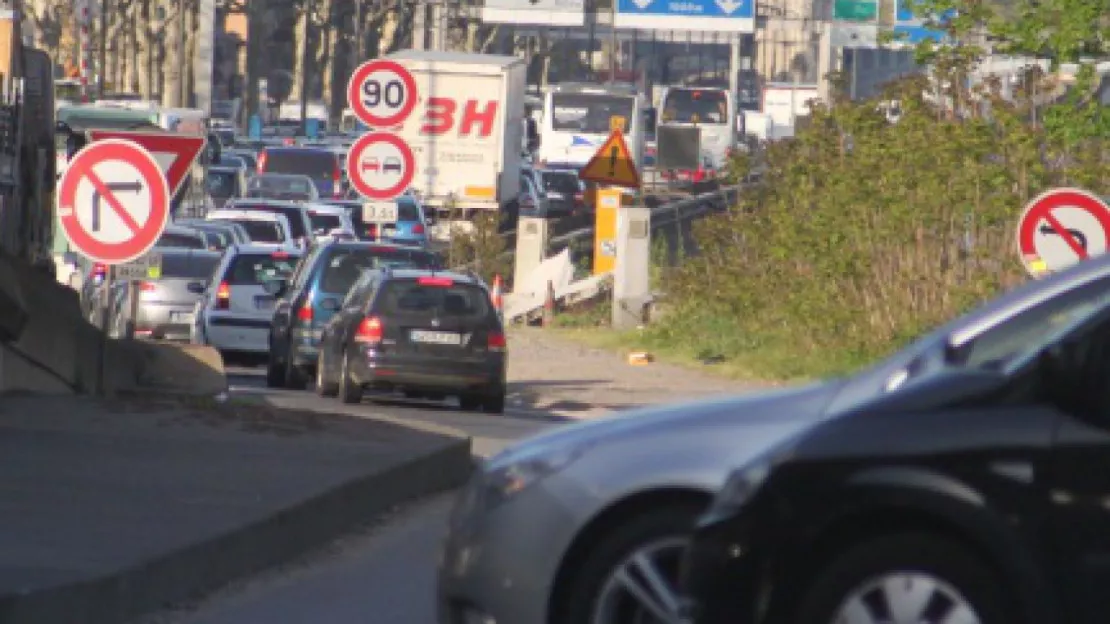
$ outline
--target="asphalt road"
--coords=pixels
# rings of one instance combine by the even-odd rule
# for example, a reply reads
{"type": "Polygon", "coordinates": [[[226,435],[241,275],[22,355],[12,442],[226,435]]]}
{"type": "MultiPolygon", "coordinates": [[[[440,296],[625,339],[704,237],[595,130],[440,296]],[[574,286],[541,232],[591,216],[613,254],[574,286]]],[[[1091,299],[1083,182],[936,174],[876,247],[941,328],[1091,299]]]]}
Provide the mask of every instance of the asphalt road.
{"type": "MultiPolygon", "coordinates": [[[[312,555],[227,588],[192,605],[185,605],[143,618],[141,624],[396,624],[434,624],[434,577],[439,545],[443,537],[452,496],[448,494],[412,503],[358,533],[342,539],[312,555]]],[[[268,401],[284,407],[356,414],[367,414],[434,427],[447,426],[472,435],[475,455],[488,456],[515,440],[561,422],[541,412],[508,406],[503,416],[459,412],[450,404],[397,400],[364,400],[362,405],[350,406],[306,392],[265,389],[262,369],[228,367],[229,381],[233,395],[263,395],[268,401]]]]}

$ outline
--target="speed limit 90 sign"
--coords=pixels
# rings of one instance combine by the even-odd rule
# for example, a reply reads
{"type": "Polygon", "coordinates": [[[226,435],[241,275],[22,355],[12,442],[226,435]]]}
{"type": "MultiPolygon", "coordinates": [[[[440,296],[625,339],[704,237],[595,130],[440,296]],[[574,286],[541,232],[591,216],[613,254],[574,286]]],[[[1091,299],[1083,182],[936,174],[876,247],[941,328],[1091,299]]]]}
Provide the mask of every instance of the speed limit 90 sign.
{"type": "Polygon", "coordinates": [[[412,113],[418,98],[415,80],[409,72],[398,63],[390,60],[375,59],[362,64],[355,70],[348,84],[347,94],[349,106],[358,118],[372,128],[383,129],[399,125],[412,113]]]}

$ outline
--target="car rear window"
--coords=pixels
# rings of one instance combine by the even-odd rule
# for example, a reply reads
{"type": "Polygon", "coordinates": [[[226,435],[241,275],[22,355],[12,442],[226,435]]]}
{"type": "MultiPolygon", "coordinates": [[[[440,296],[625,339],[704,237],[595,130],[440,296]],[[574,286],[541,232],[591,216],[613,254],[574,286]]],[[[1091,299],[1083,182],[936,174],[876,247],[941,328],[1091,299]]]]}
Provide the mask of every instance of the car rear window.
{"type": "Polygon", "coordinates": [[[310,219],[314,233],[321,234],[325,234],[334,229],[342,227],[341,218],[337,215],[309,211],[310,219]]]}
{"type": "Polygon", "coordinates": [[[242,254],[237,256],[231,261],[225,276],[225,281],[231,285],[259,285],[266,281],[287,280],[292,273],[299,258],[287,253],[276,252],[272,254],[242,254]]]}
{"type": "Polygon", "coordinates": [[[251,179],[247,188],[252,192],[297,194],[310,195],[313,189],[311,180],[301,177],[267,176],[263,175],[251,179]]]}
{"type": "Polygon", "coordinates": [[[166,232],[157,240],[156,247],[167,248],[206,249],[205,242],[199,235],[195,236],[166,232]]]}
{"type": "Polygon", "coordinates": [[[243,227],[252,242],[267,243],[280,243],[284,242],[282,228],[275,222],[247,220],[234,220],[233,222],[243,227]]]}
{"type": "MultiPolygon", "coordinates": [[[[419,211],[417,206],[414,202],[402,200],[397,202],[398,210],[398,222],[421,222],[419,211]]],[[[362,210],[361,204],[350,208],[349,213],[351,220],[356,232],[360,237],[369,238],[370,233],[366,223],[362,219],[362,210]]]]}
{"type": "Polygon", "coordinates": [[[164,255],[162,259],[162,278],[203,279],[211,278],[220,260],[220,256],[207,254],[203,256],[190,255],[173,255],[164,255]]]}
{"type": "Polygon", "coordinates": [[[291,234],[294,239],[305,237],[306,235],[302,209],[298,208],[283,206],[275,206],[260,204],[242,204],[236,203],[235,208],[281,215],[285,216],[289,223],[291,234]]]}
{"type": "Polygon", "coordinates": [[[567,194],[576,194],[580,192],[580,188],[578,178],[573,174],[560,174],[544,173],[542,177],[543,183],[546,191],[567,194]]]}
{"type": "Polygon", "coordinates": [[[388,282],[383,288],[376,311],[384,316],[413,316],[478,320],[488,318],[491,312],[488,295],[485,290],[475,285],[455,283],[451,285],[446,285],[449,280],[442,285],[426,285],[415,279],[388,282]]]}
{"type": "Polygon", "coordinates": [[[228,171],[219,171],[209,170],[207,178],[207,191],[214,199],[225,199],[238,195],[241,189],[238,188],[238,176],[236,172],[228,171]]]}
{"type": "Polygon", "coordinates": [[[335,155],[327,151],[291,150],[275,150],[267,152],[266,160],[264,168],[266,172],[279,173],[297,174],[325,180],[332,180],[337,163],[335,155]]]}
{"type": "Polygon", "coordinates": [[[438,261],[434,254],[419,251],[376,247],[369,247],[360,249],[336,250],[325,260],[320,289],[324,292],[335,294],[346,294],[364,271],[387,267],[396,268],[410,268],[431,269],[438,268],[438,261]]]}

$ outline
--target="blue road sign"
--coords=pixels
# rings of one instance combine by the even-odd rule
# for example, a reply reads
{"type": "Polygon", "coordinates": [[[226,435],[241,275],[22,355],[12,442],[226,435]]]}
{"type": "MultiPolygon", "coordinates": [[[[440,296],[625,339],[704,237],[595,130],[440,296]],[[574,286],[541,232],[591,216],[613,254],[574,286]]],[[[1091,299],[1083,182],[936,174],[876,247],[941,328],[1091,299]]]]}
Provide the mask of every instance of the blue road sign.
{"type": "MultiPolygon", "coordinates": [[[[929,39],[939,43],[947,40],[947,34],[941,30],[931,29],[925,26],[925,20],[914,15],[911,7],[907,5],[907,0],[896,0],[896,19],[893,30],[897,42],[902,44],[915,45],[929,39]]],[[[954,12],[950,12],[941,17],[941,22],[950,15],[954,15],[954,12]]]]}
{"type": "Polygon", "coordinates": [[[716,32],[753,33],[755,29],[754,10],[754,0],[617,0],[617,10],[615,24],[617,28],[706,31],[716,32]]]}
{"type": "Polygon", "coordinates": [[[250,117],[249,121],[248,136],[254,140],[259,140],[262,136],[262,121],[259,115],[255,114],[250,117]]]}
{"type": "Polygon", "coordinates": [[[320,128],[320,123],[318,119],[313,118],[309,118],[305,120],[307,138],[314,139],[319,138],[320,128]]]}

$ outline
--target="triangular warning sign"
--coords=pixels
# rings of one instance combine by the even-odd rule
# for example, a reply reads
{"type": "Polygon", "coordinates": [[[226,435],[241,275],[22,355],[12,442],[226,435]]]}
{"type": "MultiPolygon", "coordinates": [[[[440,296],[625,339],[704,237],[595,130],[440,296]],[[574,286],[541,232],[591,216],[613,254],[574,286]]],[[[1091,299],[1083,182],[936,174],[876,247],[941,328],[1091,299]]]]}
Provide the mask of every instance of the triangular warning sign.
{"type": "Polygon", "coordinates": [[[620,130],[614,130],[597,152],[579,173],[579,179],[586,181],[638,189],[640,185],[640,178],[630,152],[620,130]]]}

